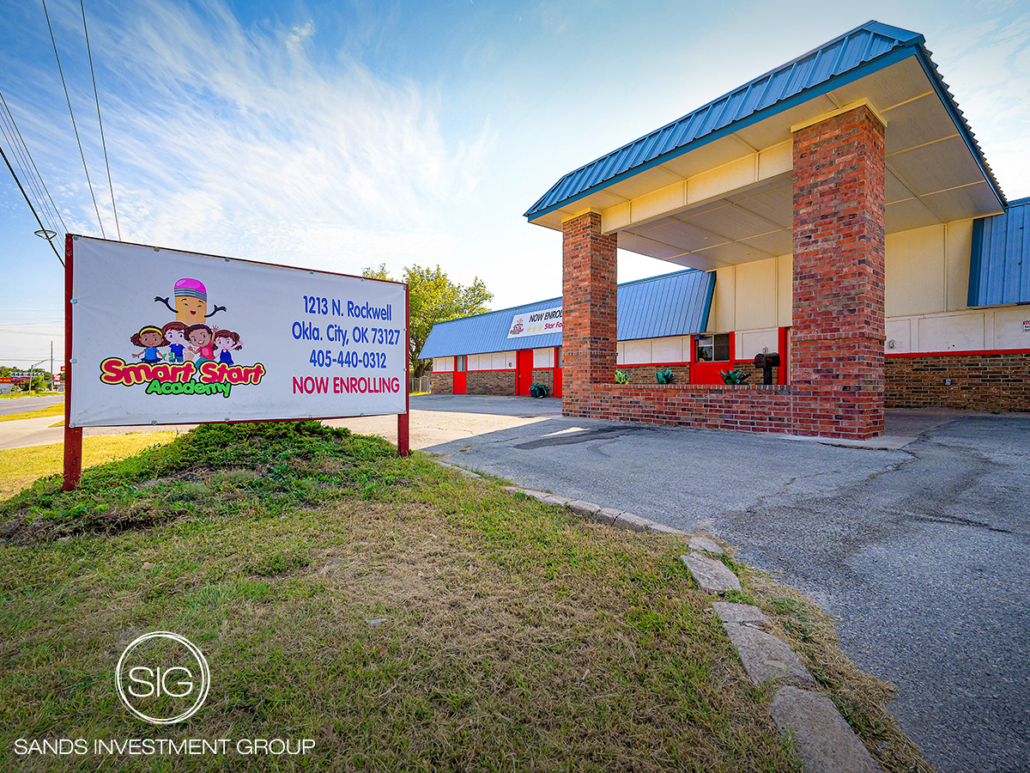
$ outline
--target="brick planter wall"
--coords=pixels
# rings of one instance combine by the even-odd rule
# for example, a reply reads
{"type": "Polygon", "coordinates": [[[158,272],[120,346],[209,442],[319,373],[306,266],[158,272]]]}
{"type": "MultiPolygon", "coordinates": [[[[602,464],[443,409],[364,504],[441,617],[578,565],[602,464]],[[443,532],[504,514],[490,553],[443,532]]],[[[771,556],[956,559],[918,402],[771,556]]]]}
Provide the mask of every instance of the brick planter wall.
{"type": "Polygon", "coordinates": [[[660,385],[647,386],[608,384],[593,384],[573,397],[564,396],[563,415],[674,425],[706,429],[785,433],[797,435],[854,438],[854,404],[842,402],[835,390],[802,386],[660,385]]]}
{"type": "Polygon", "coordinates": [[[433,372],[430,375],[431,392],[434,394],[453,394],[453,372],[443,372],[439,373],[433,372]]]}
{"type": "Polygon", "coordinates": [[[500,395],[515,396],[515,370],[500,370],[496,371],[467,372],[467,394],[500,395]]]}
{"type": "Polygon", "coordinates": [[[650,385],[658,385],[656,380],[655,371],[669,369],[675,374],[675,384],[686,385],[690,384],[690,364],[680,364],[678,365],[659,366],[651,365],[623,365],[616,368],[629,376],[629,384],[650,385]]]}
{"type": "Polygon", "coordinates": [[[886,361],[886,394],[887,408],[915,408],[938,407],[962,409],[1011,411],[1030,411],[1030,352],[909,356],[887,356],[886,361]],[[952,379],[951,386],[944,383],[946,379],[952,379]]]}

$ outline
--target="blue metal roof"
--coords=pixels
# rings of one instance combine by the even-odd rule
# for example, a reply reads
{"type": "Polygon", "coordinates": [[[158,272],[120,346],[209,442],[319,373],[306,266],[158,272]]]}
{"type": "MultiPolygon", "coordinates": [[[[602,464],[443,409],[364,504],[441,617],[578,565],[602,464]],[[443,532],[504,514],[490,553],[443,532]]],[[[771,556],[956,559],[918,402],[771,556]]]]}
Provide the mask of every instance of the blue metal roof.
{"type": "Polygon", "coordinates": [[[1030,198],[1012,202],[1004,213],[974,221],[969,280],[968,306],[973,307],[1017,303],[1030,303],[1030,198]]]}
{"type": "Polygon", "coordinates": [[[715,281],[715,273],[689,270],[659,277],[619,285],[617,301],[617,339],[621,341],[682,335],[706,331],[715,281]]]}
{"type": "MultiPolygon", "coordinates": [[[[706,329],[715,282],[716,274],[691,269],[671,274],[618,285],[617,304],[617,337],[619,341],[675,336],[702,332],[706,329]]],[[[562,346],[561,333],[508,340],[508,330],[514,315],[551,308],[562,304],[561,297],[436,324],[430,333],[419,355],[421,359],[459,355],[562,346]]]]}
{"type": "Polygon", "coordinates": [[[962,113],[931,59],[921,34],[871,21],[771,71],[669,124],[564,176],[541,197],[524,215],[531,220],[661,163],[895,63],[909,56],[916,56],[1002,204],[1005,199],[962,113]]]}

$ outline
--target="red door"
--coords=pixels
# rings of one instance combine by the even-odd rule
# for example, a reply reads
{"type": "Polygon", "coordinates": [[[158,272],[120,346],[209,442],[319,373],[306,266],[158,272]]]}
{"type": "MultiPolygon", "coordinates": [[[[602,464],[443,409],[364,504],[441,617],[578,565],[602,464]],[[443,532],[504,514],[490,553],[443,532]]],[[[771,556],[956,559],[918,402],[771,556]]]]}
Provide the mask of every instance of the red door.
{"type": "Polygon", "coordinates": [[[553,378],[554,382],[553,391],[553,396],[558,398],[562,397],[562,347],[556,347],[554,351],[555,363],[554,374],[553,378]]]}
{"type": "Polygon", "coordinates": [[[467,361],[465,356],[457,356],[455,359],[455,371],[453,375],[453,394],[467,394],[467,382],[466,363],[467,361]]]}
{"type": "Polygon", "coordinates": [[[533,349],[527,349],[516,351],[516,395],[523,396],[529,396],[532,384],[533,360],[533,349]]]}
{"type": "Polygon", "coordinates": [[[693,350],[694,354],[690,369],[690,381],[691,385],[723,384],[722,372],[734,369],[734,333],[701,337],[701,344],[697,339],[693,339],[693,350]],[[707,352],[700,352],[703,347],[707,352]]]}

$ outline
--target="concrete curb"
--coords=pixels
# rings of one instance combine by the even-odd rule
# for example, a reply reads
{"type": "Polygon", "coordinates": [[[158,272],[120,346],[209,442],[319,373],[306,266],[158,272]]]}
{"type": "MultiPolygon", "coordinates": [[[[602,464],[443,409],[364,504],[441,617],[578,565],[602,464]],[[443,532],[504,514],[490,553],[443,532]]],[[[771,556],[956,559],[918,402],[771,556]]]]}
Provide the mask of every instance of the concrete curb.
{"type": "Polygon", "coordinates": [[[521,494],[545,503],[569,508],[581,515],[601,523],[625,530],[669,534],[677,536],[693,536],[685,532],[627,512],[611,508],[605,508],[598,505],[580,500],[576,500],[530,489],[513,486],[508,486],[504,489],[511,494],[521,494]]]}
{"type": "MultiPolygon", "coordinates": [[[[780,684],[768,710],[782,735],[792,738],[801,759],[803,773],[871,773],[882,770],[830,700],[821,693],[798,688],[814,685],[816,681],[787,643],[769,631],[772,624],[758,606],[713,600],[713,608],[735,648],[748,675],[755,684],[780,684]]],[[[673,528],[633,514],[592,503],[516,486],[506,486],[505,491],[512,495],[524,495],[544,503],[568,508],[589,519],[625,530],[666,534],[690,538],[688,544],[692,552],[679,557],[701,589],[720,596],[728,591],[740,591],[739,578],[721,562],[708,556],[724,554],[725,550],[712,539],[673,528]]],[[[438,464],[453,469],[470,478],[481,479],[480,475],[437,459],[438,464]]]]}

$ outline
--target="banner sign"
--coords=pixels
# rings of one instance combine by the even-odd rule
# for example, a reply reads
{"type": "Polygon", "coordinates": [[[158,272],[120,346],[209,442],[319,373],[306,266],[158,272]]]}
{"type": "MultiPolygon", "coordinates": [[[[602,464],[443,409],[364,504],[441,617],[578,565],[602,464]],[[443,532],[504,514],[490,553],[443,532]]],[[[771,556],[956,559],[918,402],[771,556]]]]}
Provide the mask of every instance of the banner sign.
{"type": "Polygon", "coordinates": [[[509,339],[557,333],[562,332],[562,306],[514,315],[512,321],[507,338],[509,339]]]}
{"type": "Polygon", "coordinates": [[[72,237],[71,340],[72,392],[69,427],[322,418],[406,413],[406,286],[402,284],[76,236],[72,237]]]}

